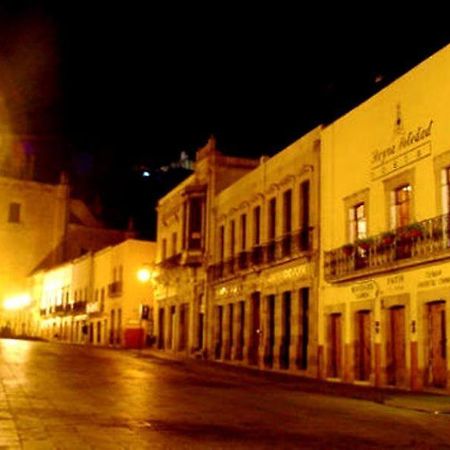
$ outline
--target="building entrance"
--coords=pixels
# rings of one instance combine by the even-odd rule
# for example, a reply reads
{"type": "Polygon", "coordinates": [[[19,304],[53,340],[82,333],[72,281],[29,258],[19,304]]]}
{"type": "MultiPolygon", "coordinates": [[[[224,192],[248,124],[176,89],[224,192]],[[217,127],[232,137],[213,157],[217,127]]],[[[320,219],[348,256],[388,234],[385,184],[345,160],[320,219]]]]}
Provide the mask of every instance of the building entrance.
{"type": "Polygon", "coordinates": [[[271,368],[273,367],[274,350],[275,340],[275,296],[270,294],[267,298],[267,322],[266,327],[267,331],[265,347],[264,358],[264,363],[266,367],[271,368]]]}
{"type": "Polygon", "coordinates": [[[256,365],[258,364],[258,356],[260,329],[260,292],[254,292],[251,297],[251,327],[250,331],[249,354],[248,352],[249,360],[249,364],[256,365]]]}
{"type": "Polygon", "coordinates": [[[355,318],[355,379],[359,381],[368,381],[370,376],[371,368],[371,345],[370,322],[370,311],[364,311],[356,311],[355,318]]]}
{"type": "Polygon", "coordinates": [[[396,306],[388,309],[388,322],[386,348],[387,363],[386,367],[387,377],[387,384],[392,385],[401,385],[405,383],[406,373],[406,356],[405,327],[405,310],[404,306],[396,306]]]}
{"type": "Polygon", "coordinates": [[[342,348],[342,315],[339,313],[334,313],[329,316],[328,337],[328,344],[329,349],[328,356],[328,377],[335,378],[340,378],[342,372],[341,368],[342,364],[341,362],[342,348]]]}
{"type": "Polygon", "coordinates": [[[447,351],[446,328],[445,301],[440,301],[427,304],[428,340],[428,362],[429,384],[435,387],[445,388],[447,384],[447,351]]]}

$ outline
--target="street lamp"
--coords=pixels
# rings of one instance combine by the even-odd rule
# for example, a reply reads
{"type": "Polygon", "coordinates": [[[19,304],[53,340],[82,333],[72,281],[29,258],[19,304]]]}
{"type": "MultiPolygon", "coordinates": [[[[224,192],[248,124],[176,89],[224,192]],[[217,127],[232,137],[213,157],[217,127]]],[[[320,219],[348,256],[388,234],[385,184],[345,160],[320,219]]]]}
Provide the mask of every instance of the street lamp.
{"type": "MultiPolygon", "coordinates": [[[[153,315],[152,308],[149,304],[145,304],[145,299],[144,302],[140,305],[139,318],[141,324],[141,328],[143,328],[146,336],[146,341],[147,343],[150,335],[150,340],[153,333],[153,315]]],[[[138,281],[143,284],[151,283],[154,281],[155,275],[149,264],[145,264],[140,268],[139,268],[136,274],[138,281]]],[[[152,300],[149,302],[153,303],[152,300]]]]}
{"type": "Polygon", "coordinates": [[[141,283],[145,283],[151,280],[153,275],[151,269],[145,266],[144,266],[137,271],[137,278],[141,283]]]}

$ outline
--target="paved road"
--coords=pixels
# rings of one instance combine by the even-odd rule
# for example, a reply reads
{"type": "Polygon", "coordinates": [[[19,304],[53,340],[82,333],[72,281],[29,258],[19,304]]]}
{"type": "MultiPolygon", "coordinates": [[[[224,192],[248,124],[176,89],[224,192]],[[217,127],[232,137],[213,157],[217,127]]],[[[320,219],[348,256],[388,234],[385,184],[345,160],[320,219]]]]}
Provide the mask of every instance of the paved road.
{"type": "Polygon", "coordinates": [[[450,415],[435,415],[391,407],[368,401],[298,391],[297,387],[248,375],[242,375],[203,365],[140,356],[122,351],[24,341],[0,340],[0,448],[49,449],[202,449],[372,449],[389,448],[450,449],[450,415]]]}

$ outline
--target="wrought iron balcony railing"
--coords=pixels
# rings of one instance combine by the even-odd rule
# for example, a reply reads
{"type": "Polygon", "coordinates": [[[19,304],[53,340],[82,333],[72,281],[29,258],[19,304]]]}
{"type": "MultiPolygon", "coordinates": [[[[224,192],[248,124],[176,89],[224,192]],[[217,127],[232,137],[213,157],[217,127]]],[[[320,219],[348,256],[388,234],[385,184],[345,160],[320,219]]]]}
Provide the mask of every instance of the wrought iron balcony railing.
{"type": "Polygon", "coordinates": [[[85,301],[78,301],[73,303],[73,307],[72,309],[74,313],[82,313],[86,312],[86,308],[87,302],[85,301]]]}
{"type": "Polygon", "coordinates": [[[209,274],[213,281],[234,276],[239,275],[249,270],[266,267],[280,262],[287,261],[303,256],[308,256],[308,252],[312,250],[312,239],[313,227],[286,234],[280,238],[268,241],[264,244],[254,246],[250,251],[243,251],[236,255],[224,261],[219,262],[209,267],[209,274]]]}
{"type": "Polygon", "coordinates": [[[421,260],[438,259],[450,256],[450,215],[444,215],[419,222],[374,236],[325,252],[325,280],[330,281],[339,281],[362,276],[368,273],[380,272],[394,268],[415,264],[421,260]]]}

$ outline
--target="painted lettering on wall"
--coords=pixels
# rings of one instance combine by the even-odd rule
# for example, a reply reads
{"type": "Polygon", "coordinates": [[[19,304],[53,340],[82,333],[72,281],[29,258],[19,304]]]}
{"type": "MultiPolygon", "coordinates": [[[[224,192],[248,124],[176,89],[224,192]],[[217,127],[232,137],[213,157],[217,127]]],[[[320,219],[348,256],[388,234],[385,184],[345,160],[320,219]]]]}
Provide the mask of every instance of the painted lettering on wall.
{"type": "Polygon", "coordinates": [[[401,134],[395,142],[384,148],[374,150],[372,153],[371,168],[371,174],[372,180],[385,176],[403,167],[430,155],[431,153],[431,139],[433,120],[429,120],[428,124],[418,126],[413,130],[407,131],[401,134]]]}
{"type": "Polygon", "coordinates": [[[424,273],[425,280],[423,280],[418,283],[418,287],[423,289],[435,287],[437,286],[448,285],[450,284],[450,276],[444,275],[442,269],[432,269],[434,270],[429,270],[424,273]]]}
{"type": "Polygon", "coordinates": [[[351,292],[355,298],[356,299],[361,300],[375,297],[376,295],[376,288],[377,288],[375,283],[371,281],[367,282],[366,282],[351,286],[350,288],[351,292]]]}

